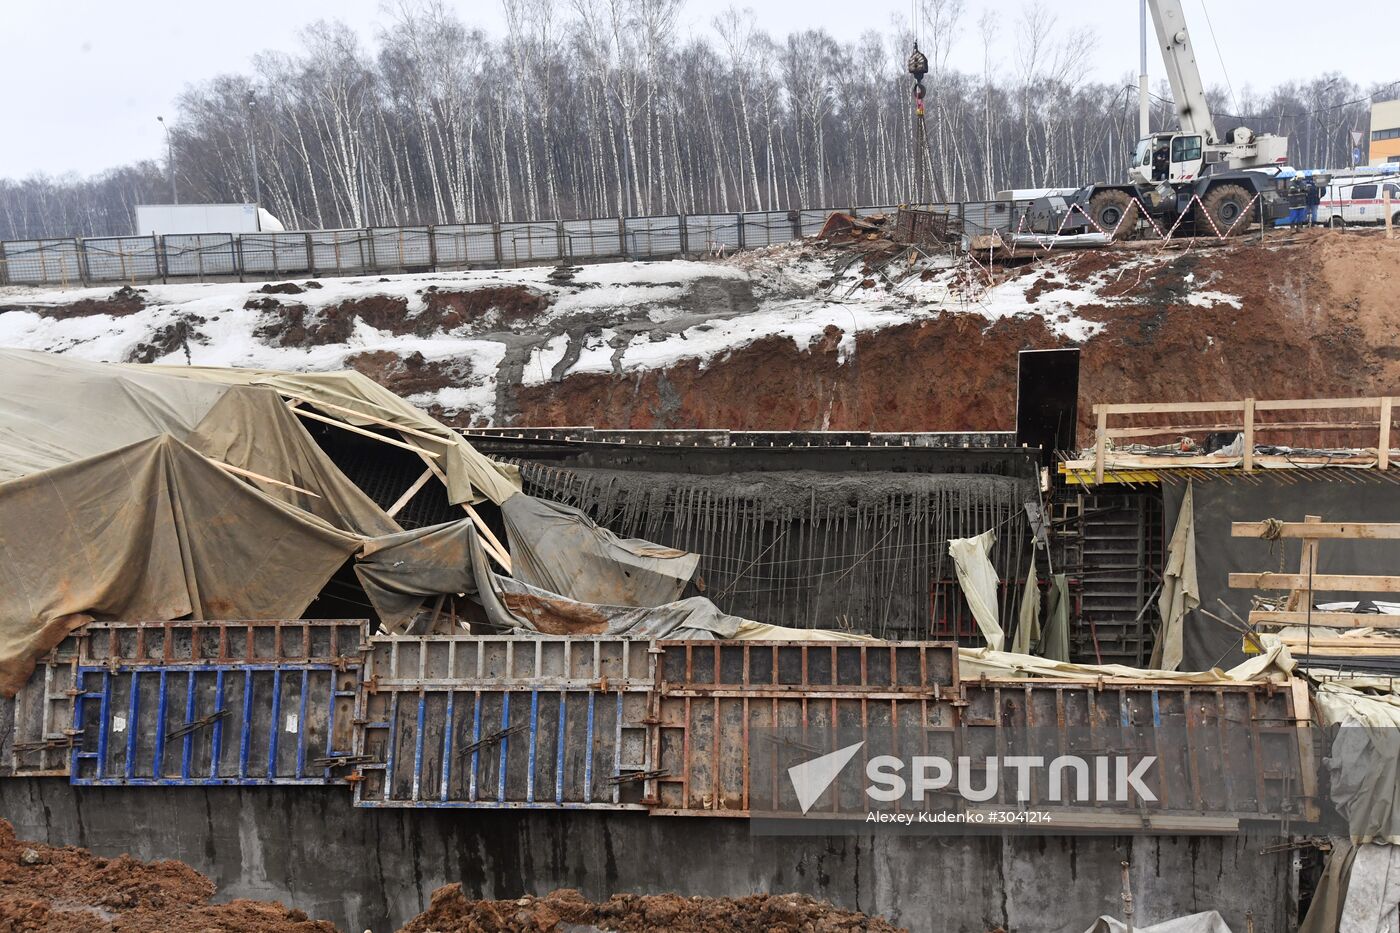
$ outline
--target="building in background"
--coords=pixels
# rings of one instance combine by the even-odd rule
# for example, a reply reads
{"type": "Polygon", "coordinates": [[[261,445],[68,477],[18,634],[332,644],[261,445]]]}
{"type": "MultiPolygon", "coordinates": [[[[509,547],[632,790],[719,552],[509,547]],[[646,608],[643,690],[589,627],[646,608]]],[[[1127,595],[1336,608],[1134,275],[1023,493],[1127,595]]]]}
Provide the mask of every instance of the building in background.
{"type": "Polygon", "coordinates": [[[1367,162],[1372,165],[1400,162],[1400,100],[1374,101],[1371,108],[1370,136],[1367,162]]]}

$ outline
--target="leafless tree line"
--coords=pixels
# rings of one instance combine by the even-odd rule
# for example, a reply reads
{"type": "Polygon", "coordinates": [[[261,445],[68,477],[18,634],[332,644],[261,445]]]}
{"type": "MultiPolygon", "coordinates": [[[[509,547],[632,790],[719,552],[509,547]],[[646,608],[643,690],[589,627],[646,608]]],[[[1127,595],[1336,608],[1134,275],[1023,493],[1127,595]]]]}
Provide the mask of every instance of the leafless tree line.
{"type": "MultiPolygon", "coordinates": [[[[917,31],[901,27],[843,43],[822,30],[800,30],[778,39],[758,29],[751,11],[730,9],[712,19],[713,36],[684,38],[677,34],[683,0],[502,0],[507,32],[495,38],[459,19],[443,0],[396,0],[370,49],[342,22],[318,22],[304,31],[299,54],[261,54],[251,74],[225,76],[184,91],[172,126],[176,183],[184,202],[244,202],[254,200],[253,151],[257,150],[262,203],[291,229],[747,210],[989,198],[997,190],[1119,179],[1137,135],[1137,99],[1130,75],[1117,84],[1085,80],[1094,54],[1092,36],[1063,26],[1043,1],[969,21],[961,0],[920,0],[917,31]],[[916,36],[930,60],[926,119],[917,121],[904,62],[916,36]],[[950,67],[952,49],[972,45],[983,64],[975,73],[950,67]]],[[[169,200],[164,162],[143,161],[91,178],[0,180],[0,238],[131,233],[133,204],[169,200]]],[[[1256,94],[1213,93],[1222,130],[1244,118],[1256,130],[1290,134],[1294,164],[1321,168],[1347,164],[1351,130],[1367,130],[1369,94],[1335,73],[1256,94]]],[[[1165,85],[1153,102],[1153,127],[1175,124],[1165,85]]]]}

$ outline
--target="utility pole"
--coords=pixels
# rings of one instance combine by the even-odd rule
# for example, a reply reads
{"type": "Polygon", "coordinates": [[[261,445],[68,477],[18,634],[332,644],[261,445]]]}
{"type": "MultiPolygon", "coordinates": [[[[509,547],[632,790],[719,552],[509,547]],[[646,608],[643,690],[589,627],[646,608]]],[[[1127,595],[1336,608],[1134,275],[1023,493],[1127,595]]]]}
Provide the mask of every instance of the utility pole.
{"type": "Polygon", "coordinates": [[[256,101],[254,92],[249,90],[246,100],[249,118],[249,145],[251,153],[254,190],[254,202],[257,207],[261,208],[260,180],[258,164],[257,145],[255,133],[255,121],[254,112],[256,101]]]}
{"type": "Polygon", "coordinates": [[[1139,138],[1145,138],[1150,135],[1150,102],[1148,82],[1147,47],[1147,0],[1140,0],[1140,63],[1139,86],[1139,138]]]}
{"type": "Polygon", "coordinates": [[[164,130],[167,144],[167,173],[170,187],[172,204],[179,205],[175,178],[173,156],[173,147],[169,128],[162,115],[158,115],[157,119],[161,124],[164,130]]]}

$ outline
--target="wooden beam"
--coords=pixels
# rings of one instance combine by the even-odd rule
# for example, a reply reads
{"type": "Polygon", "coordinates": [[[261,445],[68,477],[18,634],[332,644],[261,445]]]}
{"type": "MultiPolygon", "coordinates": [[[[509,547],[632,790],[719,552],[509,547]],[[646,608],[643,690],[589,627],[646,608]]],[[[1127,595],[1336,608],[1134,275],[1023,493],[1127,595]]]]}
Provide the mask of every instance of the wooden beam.
{"type": "Polygon", "coordinates": [[[1262,400],[1255,403],[1256,411],[1354,409],[1378,408],[1382,400],[1378,397],[1354,397],[1352,398],[1276,400],[1262,400]]]}
{"type": "Polygon", "coordinates": [[[406,426],[353,409],[317,399],[295,395],[285,392],[280,393],[286,395],[297,402],[304,402],[313,406],[340,412],[360,418],[380,426],[443,444],[450,444],[454,442],[451,438],[433,434],[416,428],[406,426]]]}
{"type": "Polygon", "coordinates": [[[1367,636],[1325,636],[1285,635],[1280,637],[1281,642],[1290,649],[1297,648],[1311,649],[1315,653],[1335,654],[1356,656],[1375,655],[1400,655],[1400,638],[1385,635],[1367,636]]]}
{"type": "MultiPolygon", "coordinates": [[[[1386,397],[1381,400],[1378,451],[1378,469],[1387,470],[1389,466],[1390,440],[1392,417],[1392,408],[1393,398],[1386,397]]],[[[1387,212],[1387,225],[1391,224],[1388,210],[1387,212]]]]}
{"type": "Polygon", "coordinates": [[[1218,411],[1243,412],[1245,404],[1241,401],[1224,401],[1218,402],[1149,403],[1097,404],[1093,406],[1094,414],[1140,414],[1190,412],[1214,412],[1218,411]]]}
{"type": "MultiPolygon", "coordinates": [[[[1111,438],[1152,437],[1168,435],[1187,435],[1195,433],[1215,433],[1229,431],[1243,431],[1243,423],[1216,423],[1207,424],[1112,428],[1108,429],[1107,435],[1111,438]]],[[[1357,430],[1374,428],[1374,421],[1350,421],[1344,422],[1324,421],[1263,422],[1255,421],[1254,433],[1301,430],[1357,430]]]]}
{"type": "Polygon", "coordinates": [[[394,517],[409,502],[433,475],[432,469],[426,469],[386,512],[387,516],[394,517]]]}
{"type": "MultiPolygon", "coordinates": [[[[1334,574],[1312,574],[1312,591],[1350,591],[1374,593],[1385,592],[1400,592],[1400,576],[1378,576],[1334,574]]],[[[1236,588],[1275,590],[1292,590],[1307,591],[1309,584],[1308,577],[1303,574],[1264,573],[1229,573],[1229,587],[1236,588]]]]}
{"type": "Polygon", "coordinates": [[[1104,480],[1106,452],[1106,447],[1108,435],[1107,431],[1108,411],[1098,412],[1096,405],[1097,421],[1094,467],[1095,471],[1095,480],[1097,484],[1103,484],[1104,480]]]}
{"type": "Polygon", "coordinates": [[[1247,473],[1253,472],[1254,466],[1254,429],[1255,399],[1251,397],[1245,399],[1244,422],[1242,446],[1243,460],[1243,470],[1247,473]]]}
{"type": "Polygon", "coordinates": [[[300,417],[329,424],[350,432],[358,434],[381,442],[417,453],[436,459],[440,457],[439,453],[425,450],[402,441],[384,436],[330,417],[311,412],[301,408],[297,408],[292,411],[300,417]]]}
{"type": "Polygon", "coordinates": [[[1254,610],[1249,613],[1249,624],[1261,627],[1310,626],[1314,628],[1363,628],[1400,629],[1400,614],[1366,613],[1327,611],[1314,610],[1310,613],[1303,610],[1286,611],[1278,610],[1254,610]]]}
{"type": "MultiPolygon", "coordinates": [[[[469,517],[480,534],[486,551],[509,574],[513,574],[513,563],[508,553],[481,517],[470,503],[462,503],[462,507],[469,517]]],[[[429,470],[447,487],[447,478],[438,465],[426,457],[426,451],[420,451],[429,470]]]]}
{"type": "Polygon", "coordinates": [[[288,483],[248,470],[234,466],[206,455],[205,459],[229,473],[242,477],[274,485],[316,498],[322,498],[319,494],[307,489],[288,483]]]}
{"type": "MultiPolygon", "coordinates": [[[[1400,523],[1319,522],[1315,523],[1295,522],[1284,522],[1276,527],[1276,536],[1287,539],[1311,538],[1316,539],[1352,539],[1385,540],[1400,539],[1400,523]]],[[[1265,537],[1267,530],[1267,522],[1234,522],[1231,528],[1232,537],[1265,537]]]]}

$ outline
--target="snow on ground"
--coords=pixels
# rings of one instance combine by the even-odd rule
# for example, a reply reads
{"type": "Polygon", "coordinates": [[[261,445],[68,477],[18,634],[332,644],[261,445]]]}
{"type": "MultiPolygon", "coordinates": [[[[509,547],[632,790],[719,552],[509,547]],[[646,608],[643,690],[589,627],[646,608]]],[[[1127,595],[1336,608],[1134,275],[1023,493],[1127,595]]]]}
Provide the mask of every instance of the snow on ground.
{"type": "MultiPolygon", "coordinates": [[[[0,288],[0,346],[73,353],[89,360],[165,362],[299,370],[346,368],[365,355],[387,353],[452,370],[446,387],[412,395],[410,400],[491,423],[497,415],[498,381],[540,384],[575,374],[620,374],[696,361],[703,367],[756,340],[780,336],[803,350],[839,329],[838,353],[843,363],[856,352],[856,336],[952,312],[990,323],[1010,317],[1039,317],[1055,334],[1082,344],[1105,326],[1078,313],[1128,302],[1100,293],[1111,282],[1107,272],[1070,283],[1054,277],[1054,264],[989,286],[986,271],[967,261],[937,256],[872,282],[859,262],[841,268],[839,260],[799,244],[750,251],[716,262],[680,261],[611,263],[581,266],[564,276],[547,267],[325,279],[299,293],[268,295],[261,283],[155,284],[135,287],[146,307],[128,314],[71,313],[77,301],[107,302],[116,287],[67,289],[0,288]],[[428,310],[428,295],[520,286],[546,299],[544,310],[525,314],[498,307],[449,328],[413,325],[428,310]],[[361,317],[336,331],[334,339],[279,336],[277,329],[293,312],[302,314],[308,331],[329,321],[345,302],[376,297],[404,300],[403,327],[376,317],[377,328],[361,317]]],[[[1239,298],[1199,282],[1185,300],[1190,306],[1239,305],[1239,298]]],[[[1112,271],[1113,282],[1127,274],[1152,274],[1131,258],[1112,271]]]]}

